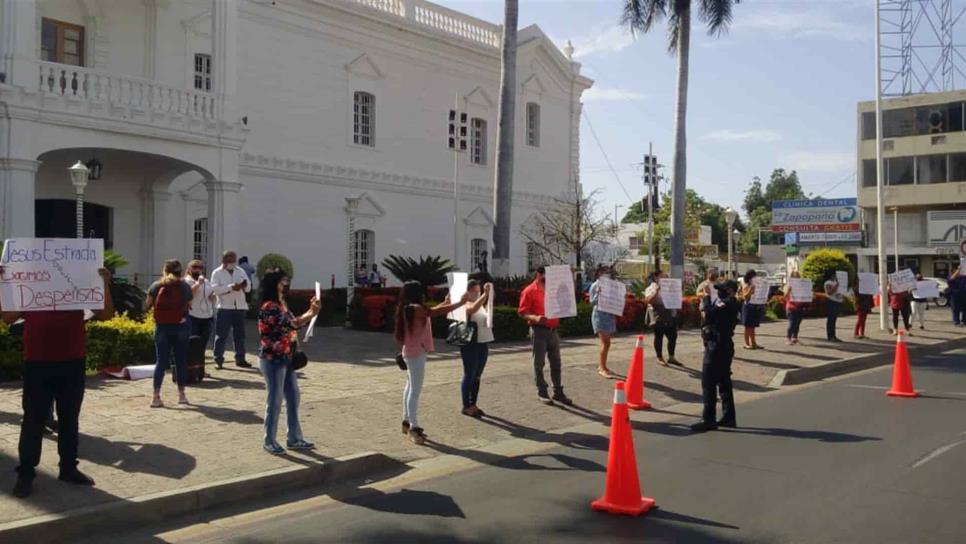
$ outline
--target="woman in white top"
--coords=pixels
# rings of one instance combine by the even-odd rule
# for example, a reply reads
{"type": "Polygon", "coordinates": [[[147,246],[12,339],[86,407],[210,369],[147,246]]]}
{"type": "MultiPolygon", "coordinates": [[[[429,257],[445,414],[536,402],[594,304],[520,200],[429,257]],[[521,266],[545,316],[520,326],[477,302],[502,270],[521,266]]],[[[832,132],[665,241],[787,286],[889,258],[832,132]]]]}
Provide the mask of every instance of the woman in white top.
{"type": "Polygon", "coordinates": [[[488,318],[487,305],[492,294],[493,285],[489,282],[481,290],[481,282],[472,279],[468,284],[466,309],[467,319],[476,325],[477,329],[476,342],[461,347],[461,355],[464,371],[461,388],[463,406],[462,414],[473,417],[479,418],[484,416],[484,412],[476,406],[482,374],[488,358],[488,344],[494,341],[494,336],[492,330],[487,324],[488,318]]]}

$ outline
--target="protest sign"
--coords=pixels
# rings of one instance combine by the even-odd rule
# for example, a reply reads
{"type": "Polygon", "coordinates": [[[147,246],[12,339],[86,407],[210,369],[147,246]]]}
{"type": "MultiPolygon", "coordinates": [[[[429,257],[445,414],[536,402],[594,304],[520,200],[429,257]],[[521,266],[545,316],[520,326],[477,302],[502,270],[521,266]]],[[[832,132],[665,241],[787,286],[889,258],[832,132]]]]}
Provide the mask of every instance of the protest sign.
{"type": "Polygon", "coordinates": [[[661,299],[666,309],[673,310],[682,310],[683,302],[682,280],[674,278],[661,278],[659,281],[661,299]]]}
{"type": "Polygon", "coordinates": [[[575,292],[572,273],[569,265],[546,266],[545,283],[545,317],[550,318],[558,318],[573,317],[577,315],[575,292]]]}
{"type": "MultiPolygon", "coordinates": [[[[449,288],[449,298],[451,303],[455,303],[459,301],[467,291],[469,278],[468,273],[462,272],[455,272],[451,273],[447,273],[448,284],[449,288]]],[[[464,305],[459,307],[448,314],[449,319],[457,321],[466,321],[466,313],[464,305]]]]}
{"type": "MultiPolygon", "coordinates": [[[[307,343],[313,337],[314,333],[314,329],[318,316],[316,315],[312,317],[304,335],[303,342],[307,343]]],[[[317,280],[315,283],[315,296],[317,301],[321,302],[321,285],[317,280]]]]}
{"type": "Polygon", "coordinates": [[[909,269],[902,269],[897,272],[889,274],[889,282],[893,293],[899,293],[911,291],[916,288],[916,281],[914,273],[909,269]]]}
{"type": "Polygon", "coordinates": [[[751,280],[754,287],[754,291],[749,302],[749,303],[757,305],[764,305],[768,303],[769,286],[763,277],[755,277],[751,280]]]}
{"type": "Polygon", "coordinates": [[[913,292],[913,297],[920,299],[929,299],[938,298],[940,293],[939,292],[938,285],[935,281],[929,280],[924,280],[922,281],[917,281],[916,286],[913,292]]]}
{"type": "Polygon", "coordinates": [[[836,271],[836,279],[838,283],[838,292],[844,295],[848,292],[849,286],[849,275],[847,271],[836,271]]]}
{"type": "Polygon", "coordinates": [[[103,239],[16,238],[6,240],[0,260],[4,270],[0,278],[0,303],[6,312],[69,310],[94,310],[103,309],[105,296],[103,279],[99,277],[98,270],[103,264],[103,239]]]}
{"type": "Polygon", "coordinates": [[[806,278],[789,278],[788,283],[791,288],[790,298],[792,302],[801,303],[809,303],[813,301],[812,281],[806,278]]]}
{"type": "Polygon", "coordinates": [[[879,291],[878,274],[866,272],[859,272],[858,275],[859,282],[858,289],[859,294],[866,295],[876,295],[879,291]]]}
{"type": "Polygon", "coordinates": [[[609,314],[618,316],[623,315],[624,308],[626,300],[626,287],[623,283],[609,279],[598,279],[597,284],[598,291],[597,298],[597,307],[598,311],[609,314]]]}

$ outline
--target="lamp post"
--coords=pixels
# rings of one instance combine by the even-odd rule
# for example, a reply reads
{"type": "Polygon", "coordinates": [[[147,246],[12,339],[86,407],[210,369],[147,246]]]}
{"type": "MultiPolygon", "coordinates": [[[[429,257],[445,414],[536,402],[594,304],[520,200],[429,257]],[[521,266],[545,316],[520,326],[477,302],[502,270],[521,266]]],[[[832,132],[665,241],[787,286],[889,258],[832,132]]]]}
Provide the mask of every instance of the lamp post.
{"type": "Polygon", "coordinates": [[[732,260],[733,234],[732,229],[738,215],[737,211],[729,206],[725,209],[724,214],[728,230],[728,249],[727,266],[729,274],[732,272],[732,260]]]}
{"type": "Polygon", "coordinates": [[[80,161],[78,161],[68,169],[71,177],[71,181],[75,189],[76,197],[76,209],[75,213],[76,223],[76,238],[83,238],[84,230],[84,212],[83,208],[84,200],[84,191],[88,183],[89,175],[89,169],[80,161]]]}
{"type": "Polygon", "coordinates": [[[346,260],[347,283],[346,296],[346,303],[345,328],[351,328],[351,304],[353,295],[355,266],[354,251],[355,216],[359,206],[360,197],[346,197],[347,231],[346,260]]]}
{"type": "Polygon", "coordinates": [[[737,259],[736,250],[734,246],[735,242],[737,238],[742,233],[737,229],[732,230],[732,253],[734,254],[732,258],[732,277],[737,277],[737,259]]]}

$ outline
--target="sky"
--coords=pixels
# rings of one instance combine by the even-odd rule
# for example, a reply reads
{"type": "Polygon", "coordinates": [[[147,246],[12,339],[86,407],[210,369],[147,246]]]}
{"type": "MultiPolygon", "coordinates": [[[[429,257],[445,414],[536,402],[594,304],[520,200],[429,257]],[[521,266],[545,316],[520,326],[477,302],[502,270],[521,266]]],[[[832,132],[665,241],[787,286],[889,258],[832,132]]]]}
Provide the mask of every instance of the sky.
{"type": "MultiPolygon", "coordinates": [[[[712,202],[739,209],[746,189],[755,175],[766,181],[773,169],[797,170],[805,192],[824,197],[855,197],[855,190],[856,103],[874,98],[874,0],[744,0],[734,8],[734,22],[728,34],[711,38],[695,17],[692,35],[688,119],[688,186],[712,202]]],[[[583,98],[585,115],[581,121],[581,178],[585,191],[599,189],[603,210],[612,215],[616,205],[625,207],[644,193],[639,164],[651,141],[666,178],[661,190],[668,191],[671,172],[677,60],[666,52],[666,26],[662,25],[646,35],[632,36],[619,26],[622,0],[520,0],[519,28],[536,24],[560,46],[571,39],[584,74],[596,82],[583,98]]],[[[495,23],[502,23],[503,3],[498,0],[435,0],[440,4],[495,23]]]]}

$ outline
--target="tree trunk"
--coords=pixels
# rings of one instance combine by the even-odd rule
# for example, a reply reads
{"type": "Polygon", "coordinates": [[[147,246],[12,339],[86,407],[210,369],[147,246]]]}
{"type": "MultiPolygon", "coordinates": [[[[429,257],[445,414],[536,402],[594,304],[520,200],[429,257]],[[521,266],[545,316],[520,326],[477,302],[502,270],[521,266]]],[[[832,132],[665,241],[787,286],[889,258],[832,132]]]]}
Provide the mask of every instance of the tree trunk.
{"type": "Polygon", "coordinates": [[[681,12],[677,39],[678,73],[675,121],[674,165],[672,187],[671,236],[671,250],[670,255],[671,277],[683,279],[684,265],[685,222],[686,176],[686,123],[689,59],[689,46],[691,22],[689,6],[681,12]]]}
{"type": "Polygon", "coordinates": [[[501,75],[500,98],[498,117],[496,166],[494,194],[494,215],[495,223],[493,233],[494,248],[492,263],[493,272],[496,277],[507,277],[510,273],[509,267],[514,154],[514,133],[516,86],[516,69],[518,6],[517,0],[505,0],[505,13],[503,29],[501,75]]]}

